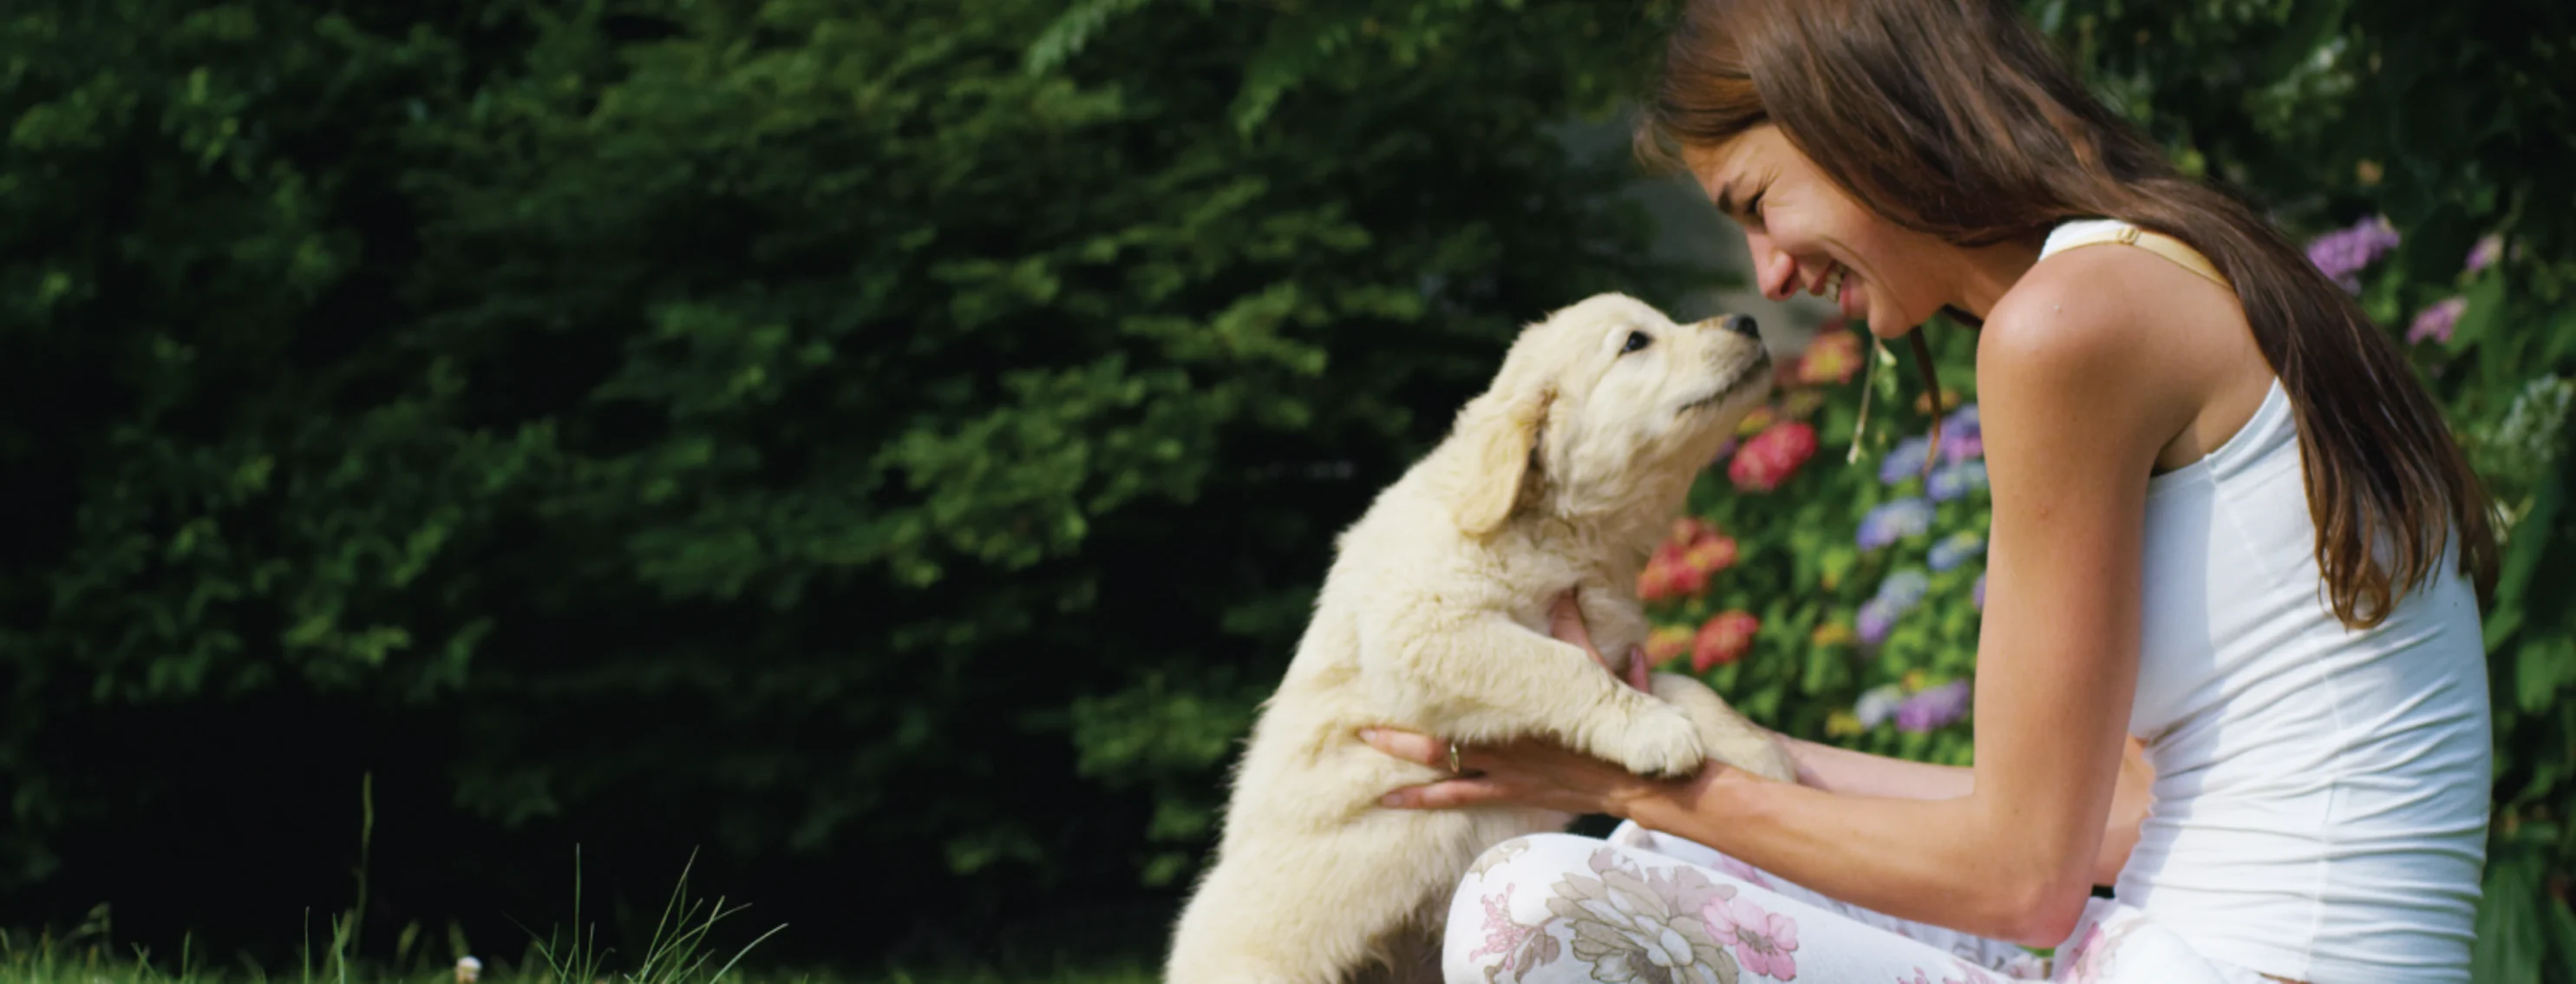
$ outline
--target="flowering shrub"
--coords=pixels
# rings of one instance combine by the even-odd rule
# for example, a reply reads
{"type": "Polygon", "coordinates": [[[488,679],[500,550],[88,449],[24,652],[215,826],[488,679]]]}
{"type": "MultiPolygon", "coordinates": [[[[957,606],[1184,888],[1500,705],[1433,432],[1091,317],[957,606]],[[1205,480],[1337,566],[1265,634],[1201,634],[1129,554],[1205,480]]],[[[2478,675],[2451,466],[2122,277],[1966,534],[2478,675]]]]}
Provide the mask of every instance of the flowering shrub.
{"type": "MultiPolygon", "coordinates": [[[[1647,644],[1648,659],[1662,665],[1689,656],[1689,668],[1763,722],[1797,734],[1892,754],[1964,763],[1969,749],[1966,724],[1987,516],[1982,440],[1974,404],[1952,406],[1936,447],[1925,416],[1881,413],[1872,421],[1856,463],[1843,461],[1857,422],[1856,380],[1867,356],[1860,333],[1833,323],[1780,371],[1773,401],[1748,416],[1740,445],[1721,452],[1727,483],[1704,482],[1693,492],[1693,509],[1652,556],[1638,586],[1657,625],[1647,644]],[[1819,444],[1835,449],[1818,461],[1819,444]]],[[[1964,332],[1935,330],[1944,379],[1968,382],[1973,339],[1964,332]]],[[[1884,366],[1867,376],[1881,407],[1901,407],[1897,375],[1884,366]]]]}
{"type": "Polygon", "coordinates": [[[1814,427],[1802,421],[1791,419],[1770,423],[1734,453],[1728,467],[1729,477],[1738,488],[1760,492],[1772,491],[1796,472],[1816,451],[1817,441],[1814,427]]]}

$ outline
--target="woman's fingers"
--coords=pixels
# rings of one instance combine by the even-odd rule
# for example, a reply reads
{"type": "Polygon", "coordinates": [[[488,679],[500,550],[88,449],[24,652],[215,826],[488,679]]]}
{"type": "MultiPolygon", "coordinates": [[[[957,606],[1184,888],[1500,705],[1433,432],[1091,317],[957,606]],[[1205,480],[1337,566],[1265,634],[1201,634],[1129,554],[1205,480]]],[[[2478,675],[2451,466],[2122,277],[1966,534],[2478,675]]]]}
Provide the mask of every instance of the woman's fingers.
{"type": "Polygon", "coordinates": [[[1478,777],[1444,781],[1427,785],[1399,789],[1382,796],[1381,805],[1389,808],[1412,809],[1443,809],[1477,805],[1508,800],[1508,793],[1492,779],[1478,777]]]}
{"type": "Polygon", "coordinates": [[[1591,640],[1574,591],[1570,590],[1556,597],[1550,611],[1550,633],[1552,637],[1580,648],[1615,677],[1619,675],[1619,668],[1612,666],[1603,654],[1597,650],[1591,640]]]}
{"type": "Polygon", "coordinates": [[[1599,664],[1636,689],[1646,691],[1650,689],[1649,672],[1642,648],[1632,647],[1629,651],[1624,675],[1592,644],[1574,591],[1570,590],[1556,597],[1550,612],[1550,633],[1553,638],[1580,647],[1599,664]]]}
{"type": "Polygon", "coordinates": [[[1607,667],[1607,663],[1594,648],[1588,636],[1588,628],[1584,622],[1573,591],[1569,591],[1558,596],[1552,606],[1550,614],[1550,633],[1554,638],[1580,647],[1607,667]]]}
{"type": "Polygon", "coordinates": [[[1360,730],[1359,736],[1364,742],[1384,753],[1402,759],[1447,769],[1448,744],[1444,741],[1421,733],[1389,728],[1369,728],[1360,730]]]}

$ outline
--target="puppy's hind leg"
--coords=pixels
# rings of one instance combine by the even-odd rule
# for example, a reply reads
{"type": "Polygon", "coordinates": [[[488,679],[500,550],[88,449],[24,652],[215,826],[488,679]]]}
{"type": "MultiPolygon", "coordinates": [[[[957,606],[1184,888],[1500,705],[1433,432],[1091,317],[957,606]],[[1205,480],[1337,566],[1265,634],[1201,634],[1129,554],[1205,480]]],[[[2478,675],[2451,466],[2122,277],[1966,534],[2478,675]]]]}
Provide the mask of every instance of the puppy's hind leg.
{"type": "MultiPolygon", "coordinates": [[[[1478,851],[1469,811],[1401,812],[1372,809],[1336,830],[1296,838],[1239,844],[1212,870],[1184,913],[1165,974],[1165,984],[1337,984],[1363,978],[1419,979],[1412,965],[1422,956],[1408,936],[1437,931],[1424,920],[1446,913],[1446,901],[1478,851]]],[[[1428,959],[1437,961],[1436,939],[1428,959]]]]}

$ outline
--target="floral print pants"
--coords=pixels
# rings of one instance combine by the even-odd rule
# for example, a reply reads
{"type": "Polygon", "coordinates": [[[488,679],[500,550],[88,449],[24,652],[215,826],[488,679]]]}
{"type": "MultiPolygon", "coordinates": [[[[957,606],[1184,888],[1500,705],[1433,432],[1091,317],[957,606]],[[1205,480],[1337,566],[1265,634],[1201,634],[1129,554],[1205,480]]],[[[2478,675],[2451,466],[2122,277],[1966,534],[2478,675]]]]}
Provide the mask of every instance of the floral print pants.
{"type": "Polygon", "coordinates": [[[1701,845],[1625,823],[1606,841],[1561,834],[1535,835],[1500,844],[1478,859],[1453,899],[1444,944],[1443,971],[1450,984],[1553,984],[1582,981],[1651,984],[1733,984],[1765,981],[1889,984],[1993,984],[2040,980],[2097,984],[2262,984],[2253,972],[2207,960],[2134,908],[2097,898],[2052,962],[2008,943],[1890,917],[1825,897],[1701,845]]]}

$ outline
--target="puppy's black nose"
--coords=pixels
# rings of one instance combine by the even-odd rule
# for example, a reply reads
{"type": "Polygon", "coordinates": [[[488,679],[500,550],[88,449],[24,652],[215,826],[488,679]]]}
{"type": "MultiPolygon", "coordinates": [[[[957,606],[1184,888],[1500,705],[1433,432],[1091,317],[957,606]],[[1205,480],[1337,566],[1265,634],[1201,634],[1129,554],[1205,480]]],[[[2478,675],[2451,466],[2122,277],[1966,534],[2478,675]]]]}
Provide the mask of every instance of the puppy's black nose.
{"type": "Polygon", "coordinates": [[[1760,336],[1756,320],[1748,315],[1737,314],[1726,316],[1720,324],[1725,330],[1758,340],[1760,336]]]}

